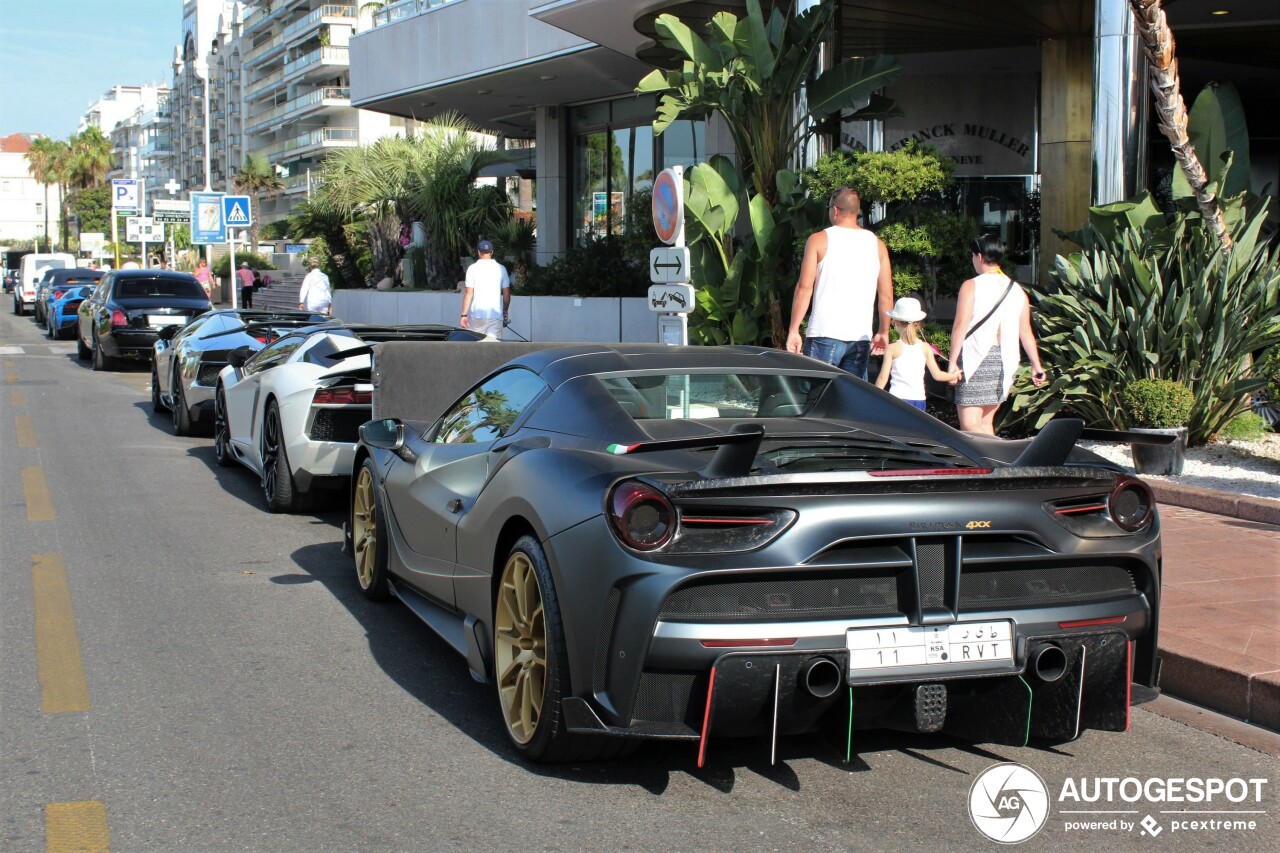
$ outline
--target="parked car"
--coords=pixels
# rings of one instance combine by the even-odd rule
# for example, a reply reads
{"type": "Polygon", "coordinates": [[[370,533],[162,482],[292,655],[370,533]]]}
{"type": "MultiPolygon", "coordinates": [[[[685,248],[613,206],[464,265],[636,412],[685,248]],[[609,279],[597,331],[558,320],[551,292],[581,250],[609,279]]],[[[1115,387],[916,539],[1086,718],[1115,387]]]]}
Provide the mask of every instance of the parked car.
{"type": "Polygon", "coordinates": [[[109,369],[117,359],[150,360],[160,328],[173,325],[184,326],[190,319],[212,308],[202,286],[191,274],[181,272],[139,269],[106,271],[90,297],[78,308],[77,341],[78,355],[83,361],[92,357],[95,370],[109,369]]]}
{"type": "Polygon", "coordinates": [[[10,293],[14,288],[18,280],[18,270],[5,269],[3,273],[3,289],[5,293],[10,293]]]}
{"type": "Polygon", "coordinates": [[[333,323],[289,333],[256,352],[247,346],[228,353],[228,366],[221,371],[215,395],[214,431],[215,457],[221,466],[239,462],[260,476],[267,508],[274,513],[306,510],[320,490],[341,488],[349,475],[359,425],[369,418],[371,397],[370,345],[391,340],[431,340],[472,341],[484,339],[479,333],[447,326],[350,326],[333,323]]]}
{"type": "Polygon", "coordinates": [[[59,339],[69,334],[74,334],[78,319],[79,306],[92,295],[95,285],[84,284],[82,285],[64,286],[53,291],[52,297],[45,310],[46,319],[45,324],[46,334],[53,339],[59,339]]]}
{"type": "Polygon", "coordinates": [[[696,743],[700,765],[711,736],[759,736],[775,750],[779,734],[811,731],[825,720],[839,729],[890,727],[1003,743],[1071,740],[1085,729],[1125,730],[1129,721],[1130,682],[1155,685],[1161,544],[1155,503],[1148,486],[1074,443],[1078,437],[1121,438],[1084,429],[1081,420],[1054,422],[1033,441],[1006,441],[963,434],[839,369],[796,355],[763,348],[590,345],[532,350],[484,373],[439,347],[387,343],[377,352],[377,418],[363,425],[353,464],[348,540],[359,590],[373,600],[395,595],[465,657],[474,679],[494,683],[507,734],[518,752],[543,762],[615,755],[637,737],[696,743]],[[453,402],[433,409],[424,377],[442,377],[467,390],[453,402]]]}
{"type": "Polygon", "coordinates": [[[33,316],[37,325],[47,327],[47,312],[49,304],[56,295],[67,288],[83,285],[95,286],[105,271],[74,267],[72,268],[56,268],[48,270],[38,283],[33,316]]]}
{"type": "Polygon", "coordinates": [[[153,349],[151,387],[152,408],[154,412],[171,411],[175,435],[189,435],[197,425],[212,427],[214,392],[219,374],[226,365],[228,352],[243,347],[255,351],[273,342],[286,332],[302,327],[331,321],[329,317],[305,312],[240,309],[220,309],[202,314],[184,326],[167,326],[160,329],[153,349]]]}
{"type": "Polygon", "coordinates": [[[63,253],[31,253],[22,256],[19,262],[19,278],[13,290],[13,313],[20,316],[24,315],[27,309],[35,306],[36,286],[47,270],[58,268],[75,268],[76,262],[74,255],[63,253]]]}

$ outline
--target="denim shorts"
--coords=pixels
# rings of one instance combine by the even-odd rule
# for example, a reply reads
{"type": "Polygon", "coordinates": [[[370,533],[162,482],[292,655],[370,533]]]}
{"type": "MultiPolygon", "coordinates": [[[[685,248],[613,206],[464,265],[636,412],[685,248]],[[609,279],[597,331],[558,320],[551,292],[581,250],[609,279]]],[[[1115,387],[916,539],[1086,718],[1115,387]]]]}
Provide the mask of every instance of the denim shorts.
{"type": "Polygon", "coordinates": [[[867,370],[871,344],[870,341],[845,341],[822,337],[811,337],[805,339],[802,351],[805,355],[836,366],[863,380],[867,380],[867,370]]]}

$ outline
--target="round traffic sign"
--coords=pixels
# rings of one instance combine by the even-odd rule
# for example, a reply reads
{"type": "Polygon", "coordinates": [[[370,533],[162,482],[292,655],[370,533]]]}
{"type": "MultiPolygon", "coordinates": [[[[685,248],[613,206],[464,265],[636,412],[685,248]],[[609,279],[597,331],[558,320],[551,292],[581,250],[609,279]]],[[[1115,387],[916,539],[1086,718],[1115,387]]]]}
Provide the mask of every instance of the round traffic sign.
{"type": "Polygon", "coordinates": [[[683,201],[682,168],[677,166],[663,170],[654,181],[652,195],[652,213],[655,230],[659,239],[666,244],[674,244],[683,234],[683,201]]]}

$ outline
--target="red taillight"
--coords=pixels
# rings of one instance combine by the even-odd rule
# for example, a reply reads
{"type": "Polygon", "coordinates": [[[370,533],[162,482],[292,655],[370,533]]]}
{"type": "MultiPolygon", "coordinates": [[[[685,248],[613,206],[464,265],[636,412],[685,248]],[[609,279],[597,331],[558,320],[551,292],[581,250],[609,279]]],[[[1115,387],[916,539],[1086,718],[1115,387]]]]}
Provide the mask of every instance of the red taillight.
{"type": "Polygon", "coordinates": [[[52,295],[52,299],[55,300],[62,298],[63,292],[59,290],[54,290],[52,295]]]}
{"type": "Polygon", "coordinates": [[[349,386],[338,386],[331,388],[321,388],[316,390],[313,397],[313,405],[328,404],[361,404],[370,405],[372,401],[372,391],[359,391],[349,386]]]}
{"type": "Polygon", "coordinates": [[[1080,628],[1122,623],[1126,621],[1127,616],[1119,616],[1092,619],[1059,622],[1059,629],[1065,629],[1080,628]]]}
{"type": "Polygon", "coordinates": [[[652,486],[637,481],[628,481],[618,484],[609,496],[607,503],[608,513],[615,532],[625,546],[640,551],[652,551],[663,547],[671,541],[676,531],[676,515],[673,507],[664,494],[652,486]]]}
{"type": "Polygon", "coordinates": [[[1120,528],[1130,532],[1138,530],[1148,523],[1154,512],[1154,496],[1150,488],[1142,481],[1125,475],[1118,475],[1115,486],[1107,499],[1107,507],[1111,517],[1120,528]]]}
{"type": "Polygon", "coordinates": [[[952,476],[985,475],[992,472],[993,468],[935,468],[933,469],[908,469],[874,470],[867,471],[871,476],[880,477],[921,477],[952,476]]]}
{"type": "Polygon", "coordinates": [[[129,326],[129,321],[125,314],[122,310],[117,309],[112,312],[111,319],[111,326],[129,326]]]}
{"type": "Polygon", "coordinates": [[[797,638],[762,638],[758,639],[705,640],[701,640],[701,645],[706,648],[729,648],[752,647],[787,647],[792,646],[797,642],[797,638]]]}

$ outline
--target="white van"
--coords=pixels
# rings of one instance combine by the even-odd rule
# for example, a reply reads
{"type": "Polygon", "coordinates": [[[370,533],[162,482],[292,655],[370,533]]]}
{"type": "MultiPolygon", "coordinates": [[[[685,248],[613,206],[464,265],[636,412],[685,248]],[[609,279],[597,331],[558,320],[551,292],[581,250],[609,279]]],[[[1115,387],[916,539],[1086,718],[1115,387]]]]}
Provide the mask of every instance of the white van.
{"type": "Polygon", "coordinates": [[[14,314],[22,316],[28,307],[34,307],[36,296],[36,285],[48,269],[75,268],[77,259],[70,253],[57,253],[41,254],[33,253],[22,256],[20,263],[20,272],[18,281],[13,290],[14,314]]]}

